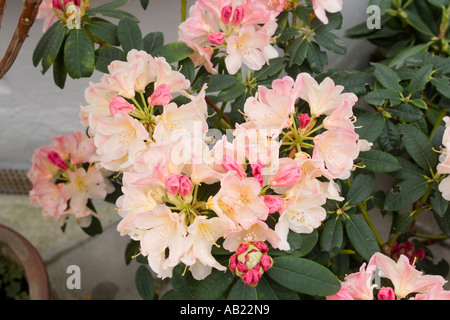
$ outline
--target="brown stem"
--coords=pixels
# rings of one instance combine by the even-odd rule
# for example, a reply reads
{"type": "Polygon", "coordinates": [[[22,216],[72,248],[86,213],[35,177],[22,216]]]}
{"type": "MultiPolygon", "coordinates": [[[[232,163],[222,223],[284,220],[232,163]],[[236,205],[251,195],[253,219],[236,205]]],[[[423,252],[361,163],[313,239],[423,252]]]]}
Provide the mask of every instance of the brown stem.
{"type": "Polygon", "coordinates": [[[6,0],[0,0],[0,27],[1,25],[2,19],[4,12],[4,11],[6,4],[6,0]]]}
{"type": "MultiPolygon", "coordinates": [[[[207,96],[205,96],[205,100],[210,107],[218,114],[220,114],[220,110],[211,99],[207,96]]],[[[230,119],[226,115],[222,113],[222,117],[231,127],[231,123],[230,119]]]]}
{"type": "MultiPolygon", "coordinates": [[[[42,0],[24,0],[24,8],[19,18],[18,24],[15,31],[13,36],[5,53],[2,60],[0,62],[0,80],[7,73],[14,63],[23,44],[28,35],[28,33],[34,22],[36,18],[40,4],[41,4],[42,0]]],[[[0,0],[0,14],[3,15],[4,7],[6,0],[0,0]]]]}

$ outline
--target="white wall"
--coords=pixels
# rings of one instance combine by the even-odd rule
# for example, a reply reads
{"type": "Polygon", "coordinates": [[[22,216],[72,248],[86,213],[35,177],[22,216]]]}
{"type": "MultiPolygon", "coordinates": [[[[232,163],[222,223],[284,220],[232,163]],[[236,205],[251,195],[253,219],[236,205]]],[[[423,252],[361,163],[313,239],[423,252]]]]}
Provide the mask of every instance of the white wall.
{"type": "MultiPolygon", "coordinates": [[[[84,130],[79,121],[78,114],[80,106],[85,104],[84,97],[84,91],[90,81],[96,82],[100,80],[101,74],[97,72],[89,79],[74,80],[68,77],[64,91],[60,89],[53,83],[52,68],[43,76],[38,68],[33,67],[31,57],[34,49],[42,34],[42,21],[38,20],[33,27],[28,38],[25,42],[14,65],[3,79],[0,79],[0,169],[28,169],[31,163],[30,159],[35,149],[42,145],[50,144],[52,137],[63,134],[69,134],[74,130],[84,130]]],[[[167,42],[177,41],[177,27],[180,22],[180,0],[152,0],[146,12],[141,8],[138,0],[132,0],[124,8],[138,17],[144,35],[153,31],[163,31],[167,42]]],[[[373,48],[367,43],[363,42],[345,40],[348,47],[348,55],[344,57],[330,55],[330,66],[334,67],[341,66],[357,68],[367,61],[367,57],[373,48]]],[[[8,0],[0,32],[0,56],[4,53],[15,28],[22,8],[22,1],[14,0],[8,0]]],[[[343,30],[348,28],[367,19],[366,9],[368,0],[344,0],[344,23],[343,30]]],[[[93,7],[109,1],[101,0],[93,0],[93,7]]],[[[195,1],[191,0],[187,4],[191,4],[195,1]]]]}

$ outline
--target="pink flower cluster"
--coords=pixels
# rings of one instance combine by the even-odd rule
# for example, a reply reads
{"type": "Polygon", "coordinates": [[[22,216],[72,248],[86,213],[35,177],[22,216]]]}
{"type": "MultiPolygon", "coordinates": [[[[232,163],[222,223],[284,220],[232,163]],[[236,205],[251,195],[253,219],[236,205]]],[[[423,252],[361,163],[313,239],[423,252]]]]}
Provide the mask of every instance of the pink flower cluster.
{"type": "Polygon", "coordinates": [[[450,117],[447,116],[443,118],[446,125],[442,140],[442,143],[444,147],[440,156],[439,159],[440,162],[437,167],[437,173],[445,177],[440,181],[438,188],[442,195],[445,200],[450,201],[450,155],[448,151],[448,147],[450,146],[450,117]]]}
{"type": "Polygon", "coordinates": [[[85,9],[90,7],[90,0],[43,0],[39,7],[38,13],[36,17],[38,19],[43,19],[43,24],[42,31],[45,32],[54,23],[59,20],[66,22],[68,17],[72,14],[70,6],[74,5],[80,8],[83,16],[85,9]]]}
{"type": "Polygon", "coordinates": [[[184,42],[193,49],[194,53],[191,57],[196,66],[203,65],[210,73],[216,73],[211,62],[212,56],[221,52],[225,54],[225,63],[229,74],[236,74],[243,64],[252,70],[258,70],[272,58],[278,57],[278,53],[271,44],[271,39],[277,29],[276,17],[284,9],[285,0],[223,0],[219,1],[213,0],[198,0],[190,9],[188,18],[179,27],[179,41],[184,42]]]}
{"type": "Polygon", "coordinates": [[[411,265],[413,265],[418,262],[422,260],[425,256],[425,250],[422,248],[415,249],[415,246],[413,242],[407,241],[408,242],[401,243],[395,242],[392,247],[391,250],[391,257],[395,260],[397,261],[400,257],[401,255],[405,255],[409,260],[411,265]]]}
{"type": "Polygon", "coordinates": [[[248,285],[252,287],[256,286],[261,278],[263,273],[273,266],[273,259],[267,254],[269,250],[268,246],[262,242],[255,242],[253,243],[243,243],[237,248],[236,253],[231,256],[229,262],[229,266],[232,272],[248,285]]]}
{"type": "Polygon", "coordinates": [[[288,76],[273,81],[270,89],[260,86],[255,96],[248,98],[244,105],[245,121],[226,134],[208,128],[205,95],[206,85],[196,94],[187,93],[191,83],[161,57],[154,57],[143,51],[130,50],[125,61],[113,61],[108,67],[109,73],[104,75],[98,83],[91,83],[85,92],[86,105],[81,107],[80,116],[82,124],[87,127],[96,151],[99,167],[122,174],[122,193],[116,203],[121,220],[117,228],[120,233],[140,242],[141,252],[148,260],[150,266],[160,278],[170,277],[174,267],[180,263],[187,265],[196,279],[203,279],[215,268],[225,272],[226,267],[217,262],[210,251],[223,238],[223,248],[234,253],[243,243],[268,242],[274,248],[289,250],[288,232],[309,233],[319,227],[327,215],[323,206],[328,199],[342,200],[336,180],[349,177],[360,150],[367,150],[371,146],[356,134],[352,109],[357,99],[355,95],[342,92],[344,88],[336,85],[329,77],[319,84],[307,73],[299,74],[295,80],[288,76]],[[309,104],[310,112],[297,115],[295,105],[301,99],[309,104]],[[272,230],[266,222],[270,214],[277,222],[272,230]],[[289,156],[279,156],[284,146],[291,150],[289,156]],[[174,103],[174,96],[181,96],[183,103],[174,103]],[[217,192],[208,193],[208,189],[217,186],[217,192]]]}
{"type": "Polygon", "coordinates": [[[336,294],[327,297],[327,300],[398,300],[402,299],[413,300],[450,300],[450,291],[445,290],[443,286],[447,282],[443,277],[435,275],[425,275],[416,269],[414,265],[411,265],[408,257],[401,254],[397,262],[382,253],[375,253],[367,265],[364,263],[358,272],[346,276],[345,281],[341,283],[341,288],[336,294]],[[390,280],[393,286],[381,286],[381,280],[384,278],[390,280]]]}
{"type": "Polygon", "coordinates": [[[58,219],[62,226],[68,217],[72,215],[76,218],[81,226],[86,226],[90,224],[91,216],[97,214],[87,207],[88,200],[104,200],[107,194],[115,190],[106,177],[108,173],[95,165],[96,149],[93,141],[89,139],[80,131],[76,131],[69,135],[63,135],[53,138],[51,145],[42,146],[35,151],[32,158],[32,165],[27,174],[33,185],[30,195],[30,200],[33,206],[41,207],[43,216],[58,219]]]}

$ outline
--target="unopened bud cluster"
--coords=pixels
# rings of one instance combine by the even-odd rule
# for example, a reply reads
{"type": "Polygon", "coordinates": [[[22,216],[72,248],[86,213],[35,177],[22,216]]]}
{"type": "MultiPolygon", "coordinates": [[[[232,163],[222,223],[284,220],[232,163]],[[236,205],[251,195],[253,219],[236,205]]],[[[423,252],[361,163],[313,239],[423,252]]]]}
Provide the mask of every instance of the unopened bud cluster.
{"type": "Polygon", "coordinates": [[[234,255],[232,255],[229,261],[229,266],[233,273],[244,281],[248,285],[252,287],[256,286],[264,273],[273,266],[273,260],[268,254],[268,246],[262,242],[258,241],[256,242],[248,243],[244,243],[239,246],[234,255]]]}

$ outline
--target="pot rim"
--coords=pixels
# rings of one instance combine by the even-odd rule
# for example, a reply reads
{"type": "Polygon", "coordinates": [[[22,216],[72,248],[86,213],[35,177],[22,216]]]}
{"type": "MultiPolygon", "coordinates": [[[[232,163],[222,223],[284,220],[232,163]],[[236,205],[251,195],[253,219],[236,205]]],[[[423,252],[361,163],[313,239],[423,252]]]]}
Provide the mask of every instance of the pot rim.
{"type": "Polygon", "coordinates": [[[44,263],[38,251],[25,237],[18,232],[0,223],[0,242],[3,242],[15,255],[24,269],[29,288],[29,296],[30,300],[50,300],[50,290],[48,274],[44,263]]]}

